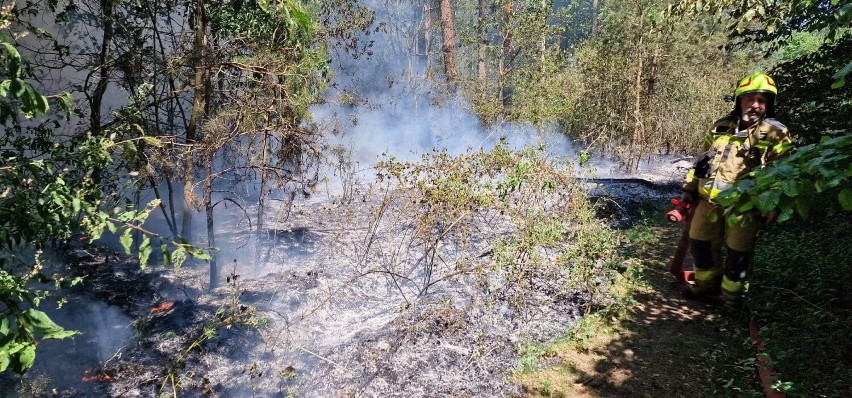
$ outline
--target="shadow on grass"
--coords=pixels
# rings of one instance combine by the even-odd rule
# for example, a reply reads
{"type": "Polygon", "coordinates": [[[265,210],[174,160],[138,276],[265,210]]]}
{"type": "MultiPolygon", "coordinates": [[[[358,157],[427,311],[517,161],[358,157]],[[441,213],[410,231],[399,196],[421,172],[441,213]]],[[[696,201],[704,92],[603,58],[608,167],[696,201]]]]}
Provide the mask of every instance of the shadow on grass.
{"type": "MultiPolygon", "coordinates": [[[[628,291],[619,307],[590,316],[573,330],[569,338],[548,348],[540,363],[544,365],[540,370],[522,373],[517,378],[531,396],[576,397],[689,397],[760,396],[756,385],[747,392],[741,388],[731,389],[731,385],[751,385],[755,369],[742,359],[753,355],[747,341],[747,314],[741,309],[723,309],[715,304],[685,300],[681,294],[682,285],[667,272],[682,225],[650,224],[646,222],[630,230],[632,244],[627,249],[624,276],[620,288],[628,291]],[[735,384],[731,379],[741,379],[735,384]]],[[[662,219],[665,210],[657,209],[646,214],[662,219]]]]}

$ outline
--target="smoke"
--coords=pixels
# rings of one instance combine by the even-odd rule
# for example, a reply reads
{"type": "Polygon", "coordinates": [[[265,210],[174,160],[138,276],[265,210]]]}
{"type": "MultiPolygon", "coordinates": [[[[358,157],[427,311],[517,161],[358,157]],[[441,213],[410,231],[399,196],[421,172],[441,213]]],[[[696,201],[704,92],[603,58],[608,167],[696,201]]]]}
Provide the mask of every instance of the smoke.
{"type": "Polygon", "coordinates": [[[38,344],[35,366],[31,372],[35,374],[49,374],[58,388],[79,387],[86,371],[97,373],[105,362],[113,358],[120,358],[122,349],[133,341],[134,331],[131,320],[120,308],[81,296],[69,294],[67,303],[61,308],[48,304],[42,305],[39,309],[43,310],[56,322],[68,330],[81,331],[78,335],[66,340],[45,340],[38,344]]]}
{"type": "MultiPolygon", "coordinates": [[[[409,2],[377,1],[361,2],[375,12],[377,25],[383,28],[360,36],[360,41],[368,53],[351,56],[351,52],[337,51],[332,63],[337,75],[332,89],[328,92],[325,104],[316,106],[311,111],[319,125],[330,126],[326,137],[332,145],[338,145],[350,151],[355,161],[368,166],[384,155],[404,160],[414,160],[433,149],[446,150],[451,154],[457,155],[469,148],[491,148],[503,137],[514,150],[530,145],[546,144],[554,155],[567,156],[575,153],[570,141],[556,131],[556,126],[536,126],[504,122],[483,124],[460,93],[448,93],[443,82],[432,78],[435,67],[440,67],[440,36],[432,32],[430,41],[426,40],[426,24],[422,9],[409,2]]],[[[433,15],[432,30],[438,24],[437,17],[433,15]]]]}

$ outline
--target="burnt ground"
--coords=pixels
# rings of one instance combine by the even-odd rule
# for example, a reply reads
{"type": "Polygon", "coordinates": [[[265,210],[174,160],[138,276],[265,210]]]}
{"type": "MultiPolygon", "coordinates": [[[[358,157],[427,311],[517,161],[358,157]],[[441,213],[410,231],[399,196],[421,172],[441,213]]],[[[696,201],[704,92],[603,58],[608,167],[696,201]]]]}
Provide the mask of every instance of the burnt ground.
{"type": "MultiPolygon", "coordinates": [[[[628,248],[633,254],[625,263],[640,270],[646,283],[633,292],[634,307],[610,315],[607,329],[599,329],[582,336],[583,344],[556,345],[541,361],[541,372],[515,377],[524,345],[556,341],[595,305],[584,292],[565,290],[557,272],[534,277],[523,291],[473,275],[439,285],[427,295],[410,294],[411,284],[385,277],[348,279],[348,275],[364,275],[372,270],[346,270],[367,257],[409,251],[395,236],[408,233],[374,224],[375,250],[351,250],[363,244],[363,236],[348,237],[339,232],[370,224],[369,213],[339,214],[324,206],[292,211],[296,216],[267,234],[275,245],[254,254],[265,263],[246,268],[244,258],[223,261],[228,284],[208,293],[203,282],[206,266],[189,264],[179,269],[150,268],[142,271],[132,260],[95,248],[75,248],[67,254],[87,283],[68,292],[75,320],[98,320],[75,324],[72,319],[56,319],[66,326],[87,331],[71,344],[40,344],[36,368],[23,379],[6,379],[19,396],[156,396],[160,395],[241,397],[256,396],[433,396],[716,396],[724,374],[716,369],[734,346],[729,323],[714,314],[715,308],[682,301],[665,269],[675,233],[673,228],[652,228],[661,237],[650,244],[628,248]],[[311,221],[297,215],[315,215],[311,221]]],[[[614,200],[610,196],[598,215],[617,228],[629,228],[655,211],[637,201],[614,200]]],[[[470,262],[487,261],[488,236],[449,253],[470,262]]],[[[656,192],[658,202],[672,193],[656,192]]],[[[482,222],[499,226],[499,217],[482,222]]]]}
{"type": "MultiPolygon", "coordinates": [[[[217,289],[209,290],[206,264],[186,264],[178,269],[158,267],[140,269],[134,261],[105,249],[84,246],[67,249],[64,261],[56,261],[57,271],[74,272],[86,279],[82,285],[58,293],[69,300],[62,310],[50,312],[59,324],[84,332],[72,340],[42,342],[38,348],[36,366],[22,378],[5,376],[0,396],[81,397],[218,396],[222,397],[285,396],[327,397],[332,396],[497,396],[522,392],[508,377],[516,363],[519,343],[548,341],[563,333],[597,302],[586,292],[573,287],[557,261],[543,261],[538,269],[510,278],[507,269],[491,269],[494,242],[514,227],[500,212],[487,211],[470,218],[479,233],[441,243],[438,259],[427,273],[423,268],[423,246],[410,238],[418,226],[410,222],[414,202],[404,195],[386,200],[352,200],[345,207],[322,201],[294,205],[266,234],[234,233],[246,227],[232,223],[220,234],[223,283],[217,289]]],[[[558,255],[558,250],[540,253],[544,257],[558,255]]]]}
{"type": "MultiPolygon", "coordinates": [[[[667,271],[681,229],[680,225],[657,225],[648,228],[642,245],[631,247],[624,266],[637,270],[633,280],[624,283],[630,292],[623,308],[603,315],[576,330],[571,340],[550,346],[542,353],[535,369],[518,375],[516,380],[527,389],[526,396],[569,397],[689,397],[760,396],[753,365],[743,359],[755,355],[747,339],[747,316],[743,308],[721,308],[719,304],[686,300],[681,293],[683,286],[667,271]],[[734,390],[727,387],[732,378],[746,379],[755,388],[749,391],[734,390]]],[[[662,217],[664,210],[658,210],[647,213],[653,217],[662,217]]],[[[685,266],[691,267],[688,257],[685,266]]]]}

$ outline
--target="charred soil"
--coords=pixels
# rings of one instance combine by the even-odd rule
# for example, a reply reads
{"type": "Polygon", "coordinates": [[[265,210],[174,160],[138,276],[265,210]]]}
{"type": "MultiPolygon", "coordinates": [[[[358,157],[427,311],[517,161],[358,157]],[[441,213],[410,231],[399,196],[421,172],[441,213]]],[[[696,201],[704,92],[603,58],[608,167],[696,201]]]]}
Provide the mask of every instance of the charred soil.
{"type": "MultiPolygon", "coordinates": [[[[71,250],[71,263],[89,283],[67,294],[89,312],[80,312],[79,319],[100,319],[106,314],[115,314],[103,325],[81,325],[76,328],[104,332],[79,335],[73,345],[57,345],[59,352],[40,352],[46,360],[24,377],[9,381],[19,396],[347,396],[610,396],[614,397],[739,395],[725,386],[735,377],[751,379],[754,367],[736,361],[747,356],[748,346],[743,345],[745,316],[719,315],[718,307],[682,300],[666,268],[678,231],[674,226],[649,226],[640,215],[662,219],[662,209],[649,210],[641,204],[610,200],[596,215],[625,231],[621,265],[604,273],[586,275],[587,289],[575,289],[557,262],[545,257],[536,272],[488,268],[499,251],[490,244],[513,229],[499,213],[485,211],[471,221],[477,232],[461,244],[451,240],[442,248],[447,266],[427,275],[415,273],[421,249],[405,240],[414,226],[373,216],[385,208],[389,217],[401,214],[410,200],[356,201],[363,208],[304,205],[268,234],[272,244],[254,251],[255,264],[235,257],[225,286],[209,292],[204,285],[205,266],[190,264],[175,270],[138,268],[134,263],[92,248],[71,250]],[[417,282],[428,276],[438,281],[442,271],[447,279],[418,294],[417,282]],[[371,226],[370,242],[364,243],[363,225],[371,226]],[[495,278],[510,271],[520,272],[514,279],[495,278]],[[355,267],[369,261],[387,267],[355,267]],[[470,272],[458,273],[461,263],[469,264],[470,272]],[[600,300],[591,292],[606,291],[600,300]],[[387,259],[388,252],[403,260],[387,259]]],[[[602,227],[578,251],[617,250],[609,231],[602,227]]],[[[604,263],[589,256],[592,270],[604,263]]]]}

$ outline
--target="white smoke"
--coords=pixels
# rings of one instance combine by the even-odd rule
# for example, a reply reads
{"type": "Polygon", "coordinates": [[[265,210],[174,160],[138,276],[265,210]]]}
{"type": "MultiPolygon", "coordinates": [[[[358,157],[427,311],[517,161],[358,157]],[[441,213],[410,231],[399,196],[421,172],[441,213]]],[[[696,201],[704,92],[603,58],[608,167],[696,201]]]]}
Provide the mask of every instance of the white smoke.
{"type": "MultiPolygon", "coordinates": [[[[408,2],[378,1],[363,1],[376,15],[376,25],[385,28],[360,37],[361,43],[369,43],[371,56],[351,57],[348,52],[336,52],[339,56],[332,61],[338,77],[327,96],[327,102],[312,109],[316,121],[321,125],[333,127],[326,136],[333,145],[339,145],[352,151],[353,159],[364,165],[373,164],[382,154],[405,160],[414,160],[434,148],[456,155],[468,149],[491,148],[503,137],[507,140],[511,149],[518,149],[530,145],[546,144],[551,152],[559,156],[575,155],[570,141],[563,135],[556,133],[555,126],[540,127],[511,123],[483,124],[460,93],[448,94],[442,81],[431,78],[431,69],[439,64],[440,35],[431,31],[431,46],[424,48],[425,23],[422,8],[408,2]]],[[[432,28],[438,25],[437,16],[432,16],[432,28]]]]}

